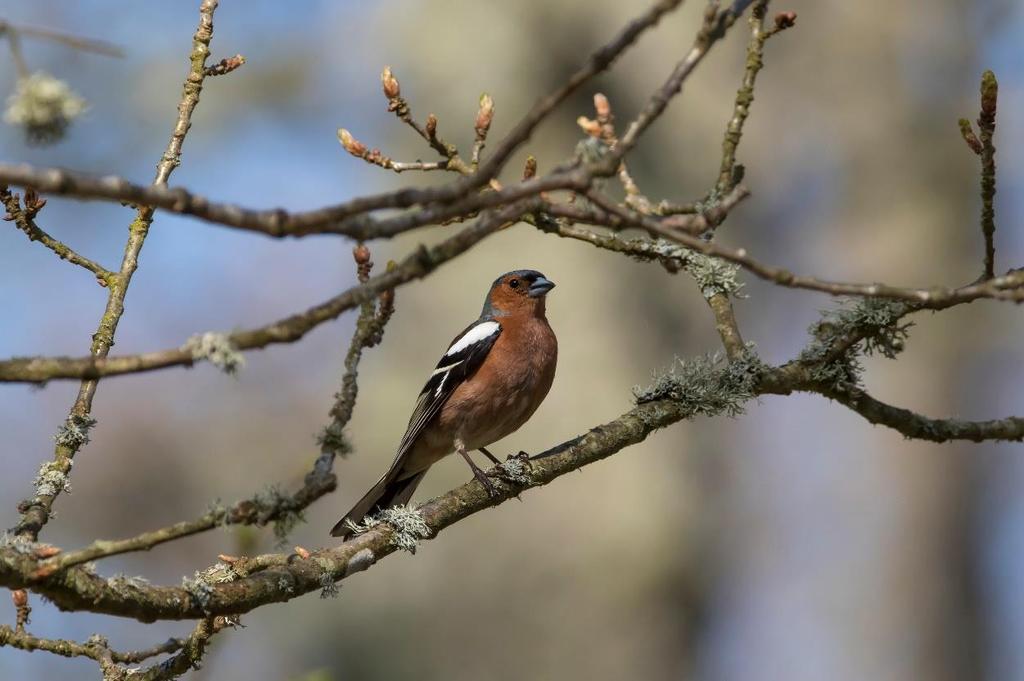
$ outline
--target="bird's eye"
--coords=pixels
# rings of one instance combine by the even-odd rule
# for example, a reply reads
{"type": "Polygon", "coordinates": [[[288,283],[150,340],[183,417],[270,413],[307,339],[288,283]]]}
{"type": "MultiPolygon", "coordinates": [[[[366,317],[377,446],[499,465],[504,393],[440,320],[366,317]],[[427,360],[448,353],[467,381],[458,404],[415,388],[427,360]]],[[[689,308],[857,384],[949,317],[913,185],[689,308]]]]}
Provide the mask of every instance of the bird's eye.
{"type": "Polygon", "coordinates": [[[518,279],[512,279],[508,282],[510,287],[510,288],[514,289],[518,288],[520,283],[518,279]]]}

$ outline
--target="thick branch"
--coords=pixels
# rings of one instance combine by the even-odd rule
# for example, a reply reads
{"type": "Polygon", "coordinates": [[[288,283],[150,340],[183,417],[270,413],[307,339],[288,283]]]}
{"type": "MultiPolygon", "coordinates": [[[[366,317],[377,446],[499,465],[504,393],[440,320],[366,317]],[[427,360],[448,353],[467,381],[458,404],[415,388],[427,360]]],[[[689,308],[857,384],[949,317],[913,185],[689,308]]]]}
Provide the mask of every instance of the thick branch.
{"type": "MultiPolygon", "coordinates": [[[[0,550],[0,585],[10,588],[29,588],[46,596],[62,609],[85,610],[151,621],[158,619],[182,619],[243,613],[267,603],[285,601],[361,571],[395,550],[393,529],[381,524],[335,548],[316,552],[308,558],[285,554],[267,554],[231,564],[238,578],[228,582],[205,583],[201,588],[161,587],[126,580],[104,579],[78,566],[40,579],[33,577],[38,564],[30,552],[11,547],[0,550]]],[[[565,474],[602,459],[643,440],[655,430],[694,415],[694,406],[668,398],[642,403],[619,418],[528,460],[526,482],[501,484],[499,496],[492,497],[475,480],[423,505],[420,510],[432,534],[477,512],[499,504],[532,487],[541,486],[565,474]]],[[[1024,438],[1024,419],[1011,419],[1000,422],[965,423],[933,422],[895,409],[895,417],[883,413],[877,420],[901,431],[902,423],[911,422],[910,432],[926,434],[945,428],[942,438],[974,439],[978,433],[1003,439],[1024,438]]],[[[762,393],[786,393],[796,390],[824,391],[806,383],[806,376],[785,368],[765,370],[758,382],[762,393]]],[[[868,413],[877,407],[864,401],[868,413]]]]}
{"type": "MultiPolygon", "coordinates": [[[[28,580],[34,564],[30,557],[9,548],[0,551],[0,584],[17,589],[21,581],[32,581],[31,589],[48,597],[59,607],[66,610],[83,610],[135,618],[144,621],[199,618],[212,615],[239,614],[268,603],[285,601],[322,588],[325,582],[338,581],[368,566],[396,550],[391,541],[393,530],[382,525],[335,548],[316,552],[307,560],[294,555],[274,554],[250,559],[256,567],[253,572],[234,581],[206,585],[200,598],[184,587],[163,587],[125,581],[104,579],[80,567],[71,568],[39,581],[28,580]]],[[[628,446],[643,440],[652,432],[687,416],[683,406],[667,401],[642,404],[613,421],[539,455],[530,461],[529,484],[502,484],[500,495],[492,498],[475,480],[425,504],[421,510],[432,532],[436,533],[459,520],[513,498],[526,489],[544,485],[560,476],[607,457],[628,446]]]]}

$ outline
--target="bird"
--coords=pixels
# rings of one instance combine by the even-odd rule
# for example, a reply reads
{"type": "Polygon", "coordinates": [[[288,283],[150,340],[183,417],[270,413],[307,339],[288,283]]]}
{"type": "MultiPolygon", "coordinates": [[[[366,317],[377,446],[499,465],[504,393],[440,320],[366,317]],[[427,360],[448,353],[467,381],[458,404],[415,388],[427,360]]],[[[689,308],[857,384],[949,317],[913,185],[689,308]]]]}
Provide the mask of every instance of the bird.
{"type": "Polygon", "coordinates": [[[369,515],[397,505],[407,504],[430,467],[449,454],[457,451],[469,465],[475,477],[492,496],[498,491],[468,453],[477,449],[495,464],[500,462],[485,448],[519,429],[535,412],[549,392],[554,379],[557,360],[557,339],[546,318],[546,296],[556,285],[537,270],[523,269],[508,272],[495,279],[488,292],[480,317],[452,340],[422,389],[390,469],[331,530],[331,536],[346,538],[354,533],[353,527],[369,515]]]}

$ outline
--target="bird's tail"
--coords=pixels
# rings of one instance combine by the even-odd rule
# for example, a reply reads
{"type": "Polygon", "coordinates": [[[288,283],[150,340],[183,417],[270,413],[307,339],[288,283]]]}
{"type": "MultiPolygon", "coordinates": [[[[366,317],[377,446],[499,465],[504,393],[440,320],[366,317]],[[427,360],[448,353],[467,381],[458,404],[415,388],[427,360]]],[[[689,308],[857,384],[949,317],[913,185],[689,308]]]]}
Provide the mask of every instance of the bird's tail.
{"type": "Polygon", "coordinates": [[[425,470],[410,477],[402,479],[395,479],[395,475],[390,472],[383,477],[331,530],[331,536],[346,538],[353,533],[348,525],[348,521],[354,524],[361,522],[366,516],[378,511],[397,505],[406,503],[411,499],[412,495],[426,473],[425,470]]]}

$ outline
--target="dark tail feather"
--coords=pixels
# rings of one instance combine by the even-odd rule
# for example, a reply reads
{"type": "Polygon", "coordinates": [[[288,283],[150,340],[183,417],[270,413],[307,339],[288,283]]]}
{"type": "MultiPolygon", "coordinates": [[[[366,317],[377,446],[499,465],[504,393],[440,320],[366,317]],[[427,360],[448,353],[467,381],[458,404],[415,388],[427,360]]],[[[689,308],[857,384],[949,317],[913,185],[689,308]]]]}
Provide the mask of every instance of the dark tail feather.
{"type": "Polygon", "coordinates": [[[423,471],[415,475],[401,480],[390,480],[388,475],[379,481],[331,530],[331,536],[347,538],[352,534],[352,530],[347,526],[347,520],[357,525],[368,515],[379,510],[389,508],[396,505],[408,503],[418,485],[427,472],[423,471]]]}

